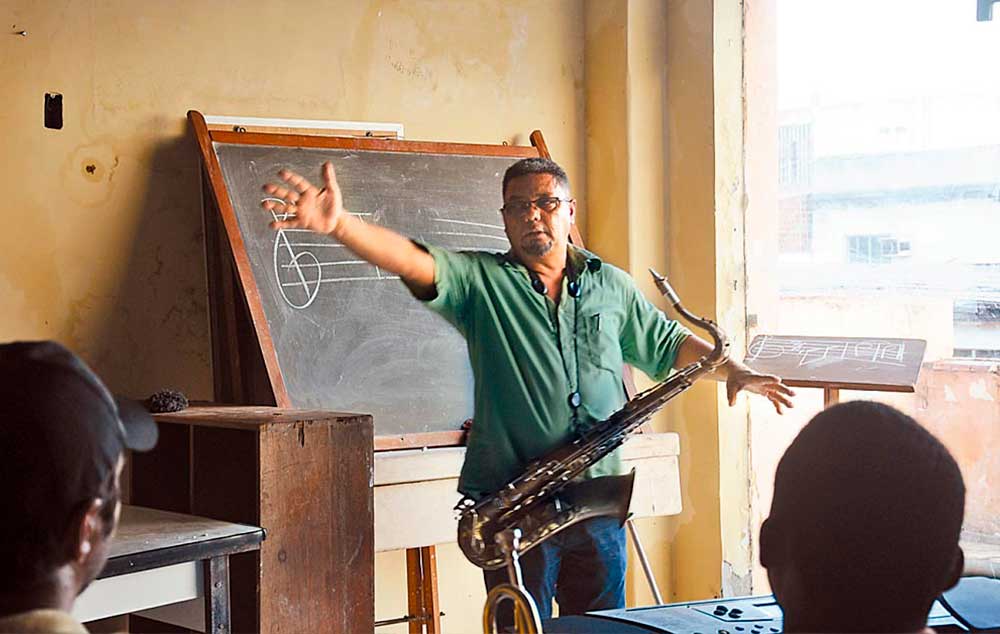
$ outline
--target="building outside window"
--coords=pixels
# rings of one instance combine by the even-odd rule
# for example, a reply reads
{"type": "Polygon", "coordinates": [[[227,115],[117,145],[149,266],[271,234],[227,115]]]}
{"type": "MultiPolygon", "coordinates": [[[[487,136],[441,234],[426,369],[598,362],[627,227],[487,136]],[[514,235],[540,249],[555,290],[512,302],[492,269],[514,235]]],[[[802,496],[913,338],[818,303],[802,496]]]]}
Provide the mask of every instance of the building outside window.
{"type": "MultiPolygon", "coordinates": [[[[1000,393],[1000,64],[1000,20],[977,22],[974,2],[941,0],[771,0],[774,12],[773,90],[755,95],[772,102],[748,105],[751,122],[755,112],[773,112],[776,200],[759,214],[774,213],[773,225],[750,215],[749,241],[757,261],[748,260],[748,312],[767,327],[748,334],[916,338],[928,344],[915,394],[844,392],[841,399],[866,398],[890,402],[911,414],[946,443],[960,462],[970,492],[963,538],[969,543],[990,544],[1000,553],[1000,393]],[[754,278],[754,271],[766,271],[766,279],[754,278]],[[774,247],[769,251],[758,246],[769,240],[774,247]]],[[[797,423],[779,422],[765,409],[751,405],[752,449],[758,499],[753,504],[758,522],[770,504],[767,483],[782,450],[799,426],[822,405],[816,390],[802,390],[797,423]]],[[[749,200],[760,200],[750,182],[749,200]]],[[[754,584],[764,577],[755,569],[754,584]]]]}

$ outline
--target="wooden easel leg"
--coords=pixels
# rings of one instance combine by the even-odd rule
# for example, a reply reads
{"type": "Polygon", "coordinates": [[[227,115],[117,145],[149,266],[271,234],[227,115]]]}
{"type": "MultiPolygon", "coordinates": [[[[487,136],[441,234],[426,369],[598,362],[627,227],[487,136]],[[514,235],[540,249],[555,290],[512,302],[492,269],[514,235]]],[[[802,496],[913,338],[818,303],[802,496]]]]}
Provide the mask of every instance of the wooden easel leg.
{"type": "Polygon", "coordinates": [[[420,558],[420,548],[408,548],[406,552],[407,576],[408,606],[408,616],[412,619],[408,625],[408,634],[422,634],[423,630],[423,593],[422,572],[420,558]]]}
{"type": "Polygon", "coordinates": [[[437,581],[436,552],[434,545],[406,550],[407,565],[408,609],[410,617],[415,617],[409,623],[409,634],[440,634],[440,606],[437,581]]]}
{"type": "Polygon", "coordinates": [[[823,388],[824,392],[824,408],[826,408],[839,403],[839,388],[830,388],[826,387],[828,388],[823,388]]]}
{"type": "Polygon", "coordinates": [[[425,613],[429,620],[425,621],[427,634],[437,634],[441,631],[440,622],[441,611],[438,590],[438,584],[436,558],[436,550],[434,546],[428,546],[420,549],[423,574],[425,613]]]}

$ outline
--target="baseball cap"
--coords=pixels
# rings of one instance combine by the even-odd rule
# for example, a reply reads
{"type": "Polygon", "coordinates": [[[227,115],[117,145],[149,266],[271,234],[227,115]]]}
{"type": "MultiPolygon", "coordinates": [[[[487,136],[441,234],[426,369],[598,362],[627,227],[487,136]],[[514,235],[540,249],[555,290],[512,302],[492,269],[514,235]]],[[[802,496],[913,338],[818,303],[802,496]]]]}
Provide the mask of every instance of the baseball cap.
{"type": "Polygon", "coordinates": [[[22,504],[38,504],[68,508],[84,500],[98,496],[101,484],[112,474],[124,449],[143,450],[152,449],[157,439],[157,428],[149,413],[138,403],[113,397],[101,380],[80,358],[59,343],[47,341],[0,344],[0,479],[22,504]]]}

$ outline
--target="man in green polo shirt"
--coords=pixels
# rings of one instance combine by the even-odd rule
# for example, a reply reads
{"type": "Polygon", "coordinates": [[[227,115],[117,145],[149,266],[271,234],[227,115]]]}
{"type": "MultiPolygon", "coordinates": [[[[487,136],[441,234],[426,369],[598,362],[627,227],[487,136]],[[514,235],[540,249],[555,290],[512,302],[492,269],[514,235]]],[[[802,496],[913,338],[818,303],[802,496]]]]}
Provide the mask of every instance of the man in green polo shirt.
{"type": "MultiPolygon", "coordinates": [[[[365,260],[399,276],[414,295],[453,324],[466,338],[475,381],[475,413],[459,484],[460,492],[476,499],[501,487],[532,460],[559,446],[620,408],[626,400],[621,374],[622,363],[629,363],[657,380],[707,354],[712,346],[669,318],[644,299],[627,273],[568,243],[576,208],[565,172],[549,159],[524,159],[511,166],[504,175],[502,217],[511,248],[507,253],[454,252],[415,242],[388,229],[366,223],[345,211],[332,164],[323,165],[324,189],[318,189],[300,175],[286,170],[279,172],[283,185],[268,184],[263,188],[273,198],[285,199],[296,215],[271,224],[274,229],[304,228],[333,237],[365,260]]],[[[624,607],[625,531],[613,518],[592,518],[561,531],[520,558],[526,587],[537,602],[541,618],[550,616],[552,598],[558,601],[561,615],[624,607]]],[[[793,393],[777,376],[759,374],[733,359],[717,370],[717,378],[726,381],[730,404],[741,389],[762,394],[781,412],[793,393]]],[[[590,468],[587,477],[620,473],[620,457],[616,451],[590,468]]],[[[507,581],[505,569],[484,572],[488,588],[507,581]]],[[[501,624],[512,620],[507,603],[499,615],[501,624]]],[[[266,200],[264,208],[277,210],[281,204],[266,200]]]]}

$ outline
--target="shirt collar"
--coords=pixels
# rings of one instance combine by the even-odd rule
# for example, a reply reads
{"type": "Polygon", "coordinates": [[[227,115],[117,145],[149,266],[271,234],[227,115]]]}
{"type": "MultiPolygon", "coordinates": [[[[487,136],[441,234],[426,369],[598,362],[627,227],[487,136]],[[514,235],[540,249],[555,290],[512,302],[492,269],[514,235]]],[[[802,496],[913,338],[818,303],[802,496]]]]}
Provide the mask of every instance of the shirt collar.
{"type": "MultiPolygon", "coordinates": [[[[578,277],[585,272],[596,272],[600,270],[603,264],[602,260],[595,254],[584,249],[573,245],[568,245],[568,266],[572,270],[574,278],[578,277]]],[[[503,266],[511,268],[524,268],[523,265],[516,261],[510,251],[497,254],[498,260],[503,266]]]]}
{"type": "Polygon", "coordinates": [[[596,272],[600,270],[603,264],[602,260],[595,254],[584,249],[569,244],[569,255],[568,259],[575,277],[579,277],[583,272],[596,272]]]}

